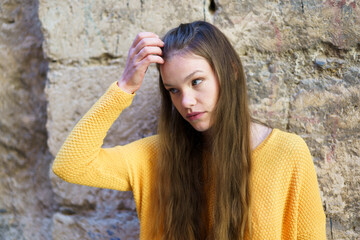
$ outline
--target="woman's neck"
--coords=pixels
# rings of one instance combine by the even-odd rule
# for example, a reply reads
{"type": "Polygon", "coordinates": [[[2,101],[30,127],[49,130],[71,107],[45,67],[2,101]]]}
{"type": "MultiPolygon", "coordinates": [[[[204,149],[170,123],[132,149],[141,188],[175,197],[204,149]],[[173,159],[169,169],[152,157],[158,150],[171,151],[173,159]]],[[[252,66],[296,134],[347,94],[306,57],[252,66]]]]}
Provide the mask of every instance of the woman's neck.
{"type": "Polygon", "coordinates": [[[250,127],[251,149],[251,150],[255,150],[270,134],[272,132],[272,128],[270,128],[261,124],[256,123],[252,122],[250,127]]]}

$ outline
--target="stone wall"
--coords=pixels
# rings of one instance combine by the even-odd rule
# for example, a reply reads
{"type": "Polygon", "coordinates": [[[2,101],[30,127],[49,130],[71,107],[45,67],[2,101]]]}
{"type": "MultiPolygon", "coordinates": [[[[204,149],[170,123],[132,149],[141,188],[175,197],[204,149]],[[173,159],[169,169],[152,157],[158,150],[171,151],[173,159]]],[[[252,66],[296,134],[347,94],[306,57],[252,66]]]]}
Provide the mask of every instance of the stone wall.
{"type": "MultiPolygon", "coordinates": [[[[1,82],[0,95],[0,229],[0,239],[138,239],[139,225],[131,193],[73,185],[60,180],[49,169],[49,165],[66,137],[76,123],[112,82],[119,78],[125,65],[128,49],[138,31],[152,31],[160,35],[182,22],[205,20],[215,24],[229,37],[242,59],[246,72],[253,115],[275,127],[299,134],[306,140],[313,157],[318,176],[323,204],[326,211],[328,239],[360,239],[360,183],[360,4],[354,0],[308,0],[272,1],[258,0],[176,1],[146,0],[137,1],[95,0],[74,1],[37,0],[2,0],[0,7],[0,54],[1,82]]],[[[153,65],[147,72],[145,81],[130,107],[126,109],[111,129],[105,141],[106,146],[126,143],[155,133],[159,101],[157,89],[157,71],[153,65]]]]}
{"type": "Polygon", "coordinates": [[[46,111],[46,97],[44,91],[48,62],[44,59],[42,47],[43,37],[40,22],[38,18],[38,4],[37,0],[21,1],[0,1],[0,119],[0,240],[45,239],[52,239],[50,230],[53,212],[56,206],[53,201],[53,194],[48,173],[52,157],[47,148],[46,111]]]}

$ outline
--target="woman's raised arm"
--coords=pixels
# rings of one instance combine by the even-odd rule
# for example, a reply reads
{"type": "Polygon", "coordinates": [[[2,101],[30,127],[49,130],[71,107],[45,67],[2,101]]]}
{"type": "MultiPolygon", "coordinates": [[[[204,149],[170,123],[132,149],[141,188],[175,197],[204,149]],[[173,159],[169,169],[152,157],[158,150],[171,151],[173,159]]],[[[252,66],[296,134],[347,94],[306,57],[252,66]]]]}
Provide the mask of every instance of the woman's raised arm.
{"type": "Polygon", "coordinates": [[[147,67],[152,63],[163,63],[163,59],[160,56],[163,43],[158,36],[153,33],[145,32],[138,34],[130,48],[126,66],[120,80],[112,84],[106,92],[91,108],[76,125],[62,146],[56,157],[52,168],[54,173],[64,180],[73,183],[91,186],[115,189],[120,190],[130,190],[130,185],[131,181],[130,176],[134,168],[129,163],[136,163],[143,159],[147,156],[155,154],[149,147],[148,140],[140,141],[124,146],[119,146],[115,148],[105,149],[101,148],[107,133],[113,123],[124,109],[130,105],[134,96],[134,92],[139,89],[144,77],[147,67]],[[143,143],[146,147],[141,147],[143,143]],[[143,152],[138,150],[143,148],[143,152]]]}

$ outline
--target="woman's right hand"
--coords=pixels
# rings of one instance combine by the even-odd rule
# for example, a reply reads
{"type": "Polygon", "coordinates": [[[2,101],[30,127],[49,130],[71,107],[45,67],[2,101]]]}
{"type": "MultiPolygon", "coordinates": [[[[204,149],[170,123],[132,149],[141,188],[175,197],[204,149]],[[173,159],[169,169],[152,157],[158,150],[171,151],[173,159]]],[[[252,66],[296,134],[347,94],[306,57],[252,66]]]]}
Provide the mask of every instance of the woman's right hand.
{"type": "Polygon", "coordinates": [[[161,57],[162,53],[161,47],[165,46],[163,42],[156,34],[149,32],[140,32],[136,37],[129,50],[126,65],[123,73],[120,80],[118,82],[118,86],[123,90],[129,93],[133,93],[139,89],[141,85],[144,78],[145,73],[150,63],[156,63],[163,64],[164,62],[163,58],[161,57]]]}

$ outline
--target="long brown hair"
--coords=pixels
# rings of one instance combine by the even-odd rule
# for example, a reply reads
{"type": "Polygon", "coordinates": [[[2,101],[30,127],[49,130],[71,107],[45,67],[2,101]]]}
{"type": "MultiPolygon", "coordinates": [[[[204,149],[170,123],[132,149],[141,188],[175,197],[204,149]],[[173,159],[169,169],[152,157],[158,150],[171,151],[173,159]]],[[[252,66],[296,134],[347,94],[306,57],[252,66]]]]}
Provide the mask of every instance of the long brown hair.
{"type": "Polygon", "coordinates": [[[198,21],[182,25],[171,30],[164,36],[163,56],[165,60],[171,57],[176,57],[176,53],[192,53],[206,59],[218,77],[220,87],[219,98],[214,113],[211,130],[211,137],[210,152],[204,160],[205,148],[202,134],[194,129],[177,111],[173,105],[168,91],[163,86],[161,75],[159,81],[162,103],[158,129],[160,141],[160,151],[159,160],[155,168],[157,177],[154,196],[154,234],[161,235],[163,239],[243,239],[249,216],[250,198],[249,183],[251,156],[250,143],[250,116],[248,108],[247,91],[245,77],[240,58],[224,34],[214,26],[206,22],[198,21]],[[205,178],[208,174],[214,181],[215,185],[212,191],[215,195],[210,217],[213,221],[212,226],[208,229],[209,218],[207,214],[207,202],[210,197],[206,195],[205,186],[205,178]]]}

